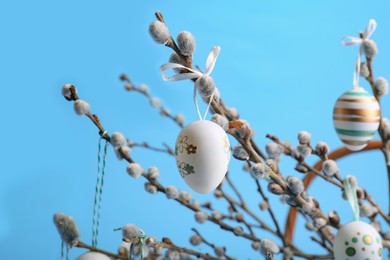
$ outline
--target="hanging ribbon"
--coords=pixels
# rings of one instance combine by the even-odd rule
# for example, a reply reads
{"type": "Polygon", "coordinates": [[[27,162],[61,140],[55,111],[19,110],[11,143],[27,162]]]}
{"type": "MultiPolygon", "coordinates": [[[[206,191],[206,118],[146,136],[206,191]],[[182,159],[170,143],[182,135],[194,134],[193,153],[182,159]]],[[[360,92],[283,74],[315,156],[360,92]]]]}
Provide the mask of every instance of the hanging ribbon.
{"type": "MultiPolygon", "coordinates": [[[[218,56],[221,49],[219,46],[214,46],[210,52],[207,58],[206,63],[206,72],[204,73],[182,65],[177,63],[170,63],[164,64],[160,67],[160,71],[163,79],[166,81],[179,81],[189,79],[197,79],[205,75],[209,76],[213,70],[218,56]],[[170,69],[184,69],[190,72],[182,73],[178,73],[171,76],[166,76],[165,71],[170,69]]],[[[205,119],[210,107],[213,98],[216,91],[216,88],[211,96],[208,106],[205,113],[202,118],[196,98],[196,89],[194,86],[194,92],[193,97],[195,106],[200,120],[205,119]]]]}
{"type": "MultiPolygon", "coordinates": [[[[138,237],[139,238],[140,250],[140,260],[143,260],[144,258],[144,254],[143,254],[145,243],[144,241],[146,237],[146,235],[144,231],[140,229],[139,231],[140,233],[138,237]]],[[[129,256],[129,260],[132,260],[132,252],[134,243],[131,243],[130,246],[129,256]]]]}
{"type": "Polygon", "coordinates": [[[356,193],[356,187],[352,187],[349,181],[350,175],[348,175],[343,181],[344,191],[347,198],[352,208],[354,215],[354,221],[358,221],[360,216],[360,210],[356,193]]]}
{"type": "Polygon", "coordinates": [[[94,202],[92,226],[92,246],[96,248],[98,241],[98,237],[100,221],[100,215],[102,196],[103,190],[104,178],[106,159],[107,149],[108,145],[108,141],[106,139],[105,142],[103,154],[102,167],[101,166],[101,142],[103,138],[103,136],[108,133],[105,131],[101,136],[99,139],[98,148],[98,169],[96,185],[95,192],[94,202]]]}
{"type": "Polygon", "coordinates": [[[365,30],[365,32],[362,38],[351,36],[347,36],[343,37],[341,41],[343,45],[348,46],[360,45],[359,46],[359,50],[357,58],[356,65],[354,72],[354,76],[353,83],[355,89],[358,89],[359,87],[360,66],[361,62],[361,57],[363,53],[363,49],[362,44],[363,42],[368,40],[376,29],[377,25],[376,21],[373,19],[371,19],[368,24],[365,30]]]}

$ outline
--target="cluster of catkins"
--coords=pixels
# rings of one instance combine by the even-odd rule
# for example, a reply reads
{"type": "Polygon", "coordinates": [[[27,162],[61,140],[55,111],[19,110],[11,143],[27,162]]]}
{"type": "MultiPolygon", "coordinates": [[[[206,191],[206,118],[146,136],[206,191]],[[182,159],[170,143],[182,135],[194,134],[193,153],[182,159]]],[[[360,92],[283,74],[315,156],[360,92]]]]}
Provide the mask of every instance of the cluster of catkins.
{"type": "MultiPolygon", "coordinates": [[[[193,66],[187,61],[192,61],[192,56],[196,48],[194,36],[190,32],[186,31],[181,31],[178,35],[176,39],[178,51],[181,53],[173,52],[170,57],[168,62],[178,64],[185,66],[193,66]]],[[[220,98],[220,94],[214,82],[213,78],[209,75],[205,74],[196,79],[195,83],[195,87],[202,98],[204,102],[209,102],[212,96],[215,101],[219,102],[220,98]]],[[[159,21],[155,21],[150,24],[149,28],[149,32],[154,41],[159,44],[168,45],[175,44],[169,31],[167,27],[163,22],[159,21]]],[[[176,68],[173,70],[177,73],[185,73],[186,69],[176,68]]]]}

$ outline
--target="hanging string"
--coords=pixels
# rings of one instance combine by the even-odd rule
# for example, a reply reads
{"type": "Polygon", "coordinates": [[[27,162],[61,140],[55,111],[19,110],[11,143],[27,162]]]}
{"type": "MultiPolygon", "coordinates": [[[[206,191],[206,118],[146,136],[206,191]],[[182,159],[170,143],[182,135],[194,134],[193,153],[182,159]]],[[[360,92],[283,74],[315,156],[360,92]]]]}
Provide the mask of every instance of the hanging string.
{"type": "Polygon", "coordinates": [[[347,198],[352,208],[354,215],[354,221],[355,221],[359,220],[360,214],[360,210],[356,193],[356,187],[351,185],[349,181],[349,178],[352,177],[348,175],[343,181],[344,191],[347,198]]]}
{"type": "Polygon", "coordinates": [[[63,241],[61,243],[61,260],[64,260],[65,256],[64,249],[65,249],[65,245],[63,241]]]}
{"type": "Polygon", "coordinates": [[[61,260],[68,260],[69,252],[69,247],[67,244],[66,246],[63,240],[61,243],[61,260]]]}
{"type": "Polygon", "coordinates": [[[361,64],[361,57],[363,53],[363,49],[362,44],[363,42],[368,40],[376,29],[377,25],[376,21],[373,19],[371,19],[368,24],[365,30],[365,32],[362,38],[351,36],[347,36],[343,37],[341,41],[343,45],[348,46],[360,45],[359,46],[359,50],[356,62],[356,64],[354,72],[354,77],[353,81],[354,89],[359,89],[360,66],[361,64]]]}
{"type": "MultiPolygon", "coordinates": [[[[214,46],[210,52],[207,58],[206,63],[206,72],[204,73],[182,65],[177,63],[170,63],[164,64],[160,67],[160,71],[163,79],[166,81],[179,81],[189,79],[197,79],[203,76],[209,76],[213,70],[218,56],[221,49],[219,46],[214,46]],[[185,73],[177,73],[172,76],[166,76],[165,71],[170,69],[184,69],[190,72],[185,73]]],[[[212,100],[216,90],[216,88],[211,96],[210,101],[207,107],[206,112],[202,118],[202,116],[196,99],[196,95],[197,89],[194,87],[193,97],[195,106],[197,110],[198,115],[201,120],[205,119],[211,105],[212,100]]]]}
{"type": "MultiPolygon", "coordinates": [[[[146,235],[144,231],[140,229],[140,233],[138,237],[139,238],[140,250],[140,260],[143,260],[144,258],[144,251],[145,241],[146,235]]],[[[132,252],[134,243],[130,243],[129,260],[132,260],[132,252]]]]}
{"type": "Polygon", "coordinates": [[[101,142],[103,138],[103,136],[108,133],[105,131],[101,136],[99,139],[98,146],[98,169],[96,185],[95,189],[94,206],[93,210],[92,231],[92,246],[96,248],[98,241],[98,237],[100,221],[100,214],[102,197],[104,180],[104,176],[106,160],[107,149],[108,145],[108,141],[106,139],[105,142],[103,154],[103,159],[101,164],[101,142]],[[101,166],[102,163],[102,168],[101,166]]]}

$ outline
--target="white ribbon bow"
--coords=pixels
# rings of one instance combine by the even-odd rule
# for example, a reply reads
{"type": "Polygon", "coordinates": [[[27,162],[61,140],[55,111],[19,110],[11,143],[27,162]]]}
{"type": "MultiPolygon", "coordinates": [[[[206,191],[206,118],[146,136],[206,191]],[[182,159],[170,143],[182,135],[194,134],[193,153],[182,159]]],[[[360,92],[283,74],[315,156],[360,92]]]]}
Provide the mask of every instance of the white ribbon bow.
{"type": "MultiPolygon", "coordinates": [[[[219,46],[214,46],[210,52],[207,58],[206,63],[206,72],[204,73],[182,65],[177,63],[169,63],[161,65],[160,70],[162,77],[165,81],[179,81],[189,79],[196,79],[201,77],[205,75],[209,76],[213,70],[218,56],[221,49],[219,46]],[[166,76],[165,71],[170,69],[184,69],[190,72],[185,73],[177,73],[172,76],[166,76]]],[[[196,89],[194,86],[194,103],[198,113],[200,120],[205,119],[208,112],[214,95],[217,89],[216,88],[211,96],[209,103],[203,118],[202,118],[196,98],[196,89]]]]}
{"type": "Polygon", "coordinates": [[[363,42],[369,40],[369,39],[376,29],[377,25],[376,21],[374,19],[370,19],[370,20],[365,30],[365,32],[362,38],[351,36],[347,36],[343,37],[341,41],[343,45],[348,46],[360,45],[359,48],[359,52],[357,57],[356,66],[354,73],[354,78],[353,82],[354,88],[359,88],[360,65],[361,61],[361,56],[363,52],[362,45],[363,42]]]}

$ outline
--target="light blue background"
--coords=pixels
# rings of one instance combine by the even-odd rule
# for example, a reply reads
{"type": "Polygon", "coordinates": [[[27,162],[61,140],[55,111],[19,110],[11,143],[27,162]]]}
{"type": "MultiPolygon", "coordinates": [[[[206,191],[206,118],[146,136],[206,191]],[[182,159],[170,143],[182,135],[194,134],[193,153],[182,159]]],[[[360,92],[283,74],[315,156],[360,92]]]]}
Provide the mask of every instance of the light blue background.
{"type": "MultiPolygon", "coordinates": [[[[331,118],[334,102],[341,93],[351,88],[354,64],[358,48],[341,46],[341,36],[354,35],[364,29],[370,18],[377,19],[378,27],[372,38],[377,42],[379,51],[374,64],[375,75],[390,77],[390,21],[388,1],[253,1],[192,1],[1,1],[0,6],[0,30],[1,134],[2,138],[0,196],[0,259],[60,259],[60,239],[52,221],[52,215],[59,211],[72,215],[79,225],[82,241],[90,243],[92,206],[96,175],[98,131],[88,119],[74,115],[72,104],[63,98],[60,92],[63,83],[72,83],[78,87],[80,97],[90,103],[92,112],[98,114],[108,132],[121,131],[130,139],[139,142],[147,141],[156,147],[167,141],[172,147],[180,130],[174,123],[161,117],[156,110],[150,107],[147,100],[137,93],[126,92],[118,78],[120,73],[126,72],[135,84],[145,83],[150,86],[152,95],[159,97],[174,114],[180,112],[187,116],[187,123],[197,119],[192,100],[192,84],[188,82],[171,83],[162,81],[158,67],[167,61],[171,51],[154,43],[148,34],[148,27],[158,9],[163,13],[172,34],[176,35],[183,30],[191,31],[198,41],[194,60],[202,69],[211,46],[220,45],[222,51],[212,74],[225,102],[239,111],[242,118],[248,120],[256,132],[256,140],[262,148],[269,141],[264,137],[268,132],[297,145],[296,135],[301,130],[312,132],[313,142],[326,141],[334,149],[341,145],[334,131],[331,118]]],[[[195,226],[211,242],[229,247],[227,253],[242,259],[255,259],[260,257],[250,248],[250,242],[222,232],[212,223],[201,225],[194,222],[192,213],[160,194],[151,195],[144,192],[142,179],[135,180],[126,175],[126,163],[115,158],[113,151],[109,149],[103,201],[99,246],[113,252],[121,242],[120,233],[111,230],[127,223],[136,223],[148,234],[170,238],[178,245],[189,246],[188,237],[193,234],[190,229],[195,226]]],[[[384,208],[388,208],[387,180],[383,158],[379,152],[371,152],[340,160],[341,175],[353,174],[384,208]]],[[[133,148],[132,157],[146,168],[157,165],[161,171],[161,183],[188,190],[176,170],[174,157],[133,148]]],[[[340,199],[340,189],[316,179],[308,193],[318,198],[325,213],[334,208],[339,211],[344,224],[352,219],[352,213],[347,202],[340,199]]],[[[254,184],[248,176],[240,170],[242,163],[231,160],[231,175],[256,213],[272,225],[267,213],[256,209],[260,200],[254,184]]],[[[297,225],[298,246],[310,253],[324,253],[321,249],[311,242],[301,220],[297,225]]],[[[283,227],[287,208],[275,196],[269,195],[283,227]]],[[[303,176],[293,170],[295,163],[284,157],[281,169],[285,175],[303,176]]],[[[387,96],[383,100],[383,115],[390,116],[389,100],[387,96]]],[[[206,196],[196,195],[198,201],[213,200],[212,195],[206,196]]],[[[85,250],[75,249],[71,252],[71,260],[85,250]]],[[[203,245],[196,250],[206,252],[210,249],[203,245]]],[[[225,210],[226,203],[218,203],[219,210],[225,210]]],[[[258,232],[260,238],[270,237],[267,233],[258,232]]],[[[383,222],[383,229],[389,231],[388,225],[383,222]]],[[[365,81],[361,86],[368,87],[365,81]]]]}

